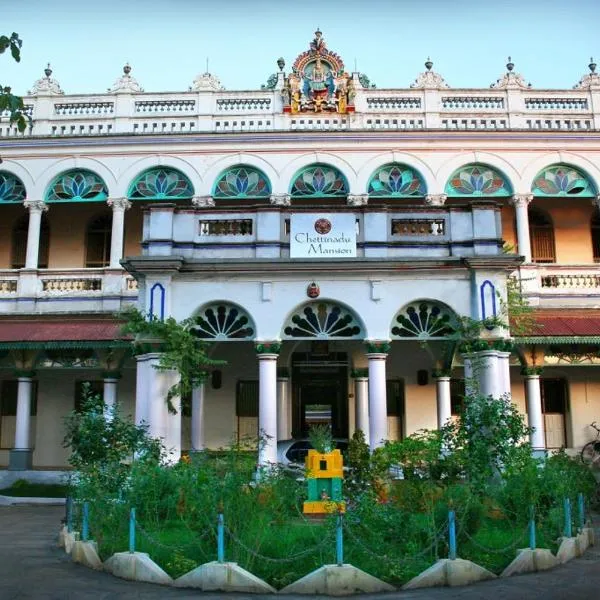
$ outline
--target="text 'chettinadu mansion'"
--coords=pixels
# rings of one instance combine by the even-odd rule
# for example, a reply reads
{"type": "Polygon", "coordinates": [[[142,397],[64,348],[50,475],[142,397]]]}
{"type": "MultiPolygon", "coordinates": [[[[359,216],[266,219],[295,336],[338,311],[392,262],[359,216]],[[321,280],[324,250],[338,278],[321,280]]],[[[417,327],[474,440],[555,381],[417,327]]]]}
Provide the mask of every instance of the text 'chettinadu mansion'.
{"type": "Polygon", "coordinates": [[[0,122],[0,378],[0,464],[16,469],[66,466],[63,419],[79,402],[84,381],[163,438],[176,459],[182,451],[215,448],[262,431],[268,439],[258,459],[264,463],[276,460],[276,440],[305,437],[312,422],[330,422],[335,437],[346,438],[361,428],[372,446],[442,424],[460,411],[465,379],[475,378],[483,395],[511,395],[534,429],[531,439],[534,449],[580,448],[594,433],[589,424],[600,417],[600,80],[594,62],[573,88],[554,90],[532,88],[508,61],[505,73],[489,87],[458,89],[450,87],[429,61],[410,87],[378,90],[362,73],[350,73],[319,32],[287,71],[284,59],[264,86],[251,91],[227,91],[212,73],[199,74],[187,92],[145,93],[127,65],[109,92],[91,95],[65,95],[49,67],[23,100],[33,125],[22,135],[4,117],[0,122]],[[157,370],[158,354],[133,355],[115,314],[132,304],[158,319],[195,317],[197,337],[208,342],[210,357],[224,360],[193,393],[190,410],[169,415],[164,397],[174,375],[157,370]],[[480,338],[465,355],[454,335],[463,316],[479,321],[504,314],[509,276],[534,308],[534,322],[527,331],[483,327],[480,338]]]}

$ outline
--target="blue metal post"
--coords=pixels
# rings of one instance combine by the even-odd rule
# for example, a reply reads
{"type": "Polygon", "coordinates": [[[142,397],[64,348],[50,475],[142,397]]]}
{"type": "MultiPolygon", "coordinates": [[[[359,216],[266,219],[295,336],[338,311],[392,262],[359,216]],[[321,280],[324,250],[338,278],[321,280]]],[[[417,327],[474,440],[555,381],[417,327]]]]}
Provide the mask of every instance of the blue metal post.
{"type": "Polygon", "coordinates": [[[536,536],[535,513],[535,509],[533,504],[530,509],[529,532],[529,546],[531,550],[536,550],[536,536]]]}
{"type": "Polygon", "coordinates": [[[343,518],[341,514],[337,516],[336,535],[336,560],[338,567],[343,565],[343,518]]]}
{"type": "Polygon", "coordinates": [[[67,530],[70,534],[72,532],[73,518],[73,499],[69,496],[66,500],[66,512],[67,530]]]}
{"type": "Polygon", "coordinates": [[[448,524],[449,546],[449,557],[451,560],[455,560],[457,556],[456,535],[456,527],[455,512],[451,509],[448,514],[448,524]]]}
{"type": "Polygon", "coordinates": [[[217,558],[220,563],[225,562],[225,551],[224,528],[224,516],[221,512],[218,514],[217,531],[217,558]]]}
{"type": "Polygon", "coordinates": [[[571,504],[569,498],[564,498],[564,533],[565,537],[572,537],[571,509],[571,504]]]}
{"type": "Polygon", "coordinates": [[[89,536],[89,503],[84,501],[83,508],[82,533],[82,540],[87,543],[89,536]]]}
{"type": "Polygon", "coordinates": [[[135,525],[136,519],[135,508],[130,508],[129,529],[129,552],[134,554],[135,550],[135,525]]]}
{"type": "Polygon", "coordinates": [[[579,493],[578,496],[578,504],[579,522],[579,526],[582,530],[585,526],[585,506],[583,493],[579,493]]]}

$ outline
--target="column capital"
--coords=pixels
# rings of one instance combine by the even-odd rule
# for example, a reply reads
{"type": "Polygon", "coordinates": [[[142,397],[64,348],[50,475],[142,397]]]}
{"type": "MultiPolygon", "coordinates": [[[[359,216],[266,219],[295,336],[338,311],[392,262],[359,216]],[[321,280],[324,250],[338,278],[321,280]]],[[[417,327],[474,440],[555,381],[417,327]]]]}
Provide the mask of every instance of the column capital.
{"type": "Polygon", "coordinates": [[[257,354],[259,359],[264,356],[265,358],[269,355],[273,355],[275,356],[279,355],[281,348],[281,341],[266,341],[264,342],[260,342],[255,344],[255,350],[257,354]]]}
{"type": "Polygon", "coordinates": [[[113,211],[118,210],[126,211],[131,208],[132,204],[128,199],[123,197],[124,198],[109,198],[107,201],[108,206],[112,207],[113,211]]]}
{"type": "Polygon", "coordinates": [[[356,368],[351,370],[351,378],[356,379],[368,379],[369,373],[369,372],[368,368],[356,368]]]}
{"type": "Polygon", "coordinates": [[[107,380],[118,380],[122,377],[122,373],[120,371],[114,370],[105,370],[107,371],[102,371],[102,379],[107,380]]]}
{"type": "Polygon", "coordinates": [[[277,206],[290,206],[291,202],[291,198],[290,194],[270,194],[270,204],[277,206]]]}
{"type": "Polygon", "coordinates": [[[442,380],[450,380],[451,378],[451,368],[437,368],[432,370],[432,377],[437,380],[441,381],[442,380]]]}
{"type": "Polygon", "coordinates": [[[19,379],[25,379],[30,380],[36,376],[36,372],[34,370],[28,369],[15,369],[14,372],[14,376],[19,379]]]}
{"type": "Polygon", "coordinates": [[[214,199],[209,195],[205,196],[194,196],[192,199],[192,204],[197,208],[201,208],[214,207],[215,205],[214,199]]]}
{"type": "Polygon", "coordinates": [[[538,378],[542,375],[543,371],[543,367],[539,366],[524,366],[521,370],[521,375],[527,379],[531,379],[538,378]]]}
{"type": "Polygon", "coordinates": [[[369,193],[364,193],[360,194],[347,194],[347,204],[350,206],[364,206],[368,204],[369,197],[369,193]]]}
{"type": "Polygon", "coordinates": [[[425,197],[425,203],[430,206],[440,206],[444,205],[447,199],[447,194],[427,194],[425,197]]]}
{"type": "Polygon", "coordinates": [[[389,351],[391,346],[389,340],[366,340],[365,342],[367,355],[372,354],[387,354],[389,351]]]}
{"type": "Polygon", "coordinates": [[[44,212],[48,211],[49,207],[44,201],[40,200],[25,200],[23,203],[24,207],[28,209],[31,212],[44,212]]]}
{"type": "Polygon", "coordinates": [[[533,194],[530,193],[526,194],[514,194],[510,199],[510,203],[515,206],[527,206],[533,199],[533,194]]]}

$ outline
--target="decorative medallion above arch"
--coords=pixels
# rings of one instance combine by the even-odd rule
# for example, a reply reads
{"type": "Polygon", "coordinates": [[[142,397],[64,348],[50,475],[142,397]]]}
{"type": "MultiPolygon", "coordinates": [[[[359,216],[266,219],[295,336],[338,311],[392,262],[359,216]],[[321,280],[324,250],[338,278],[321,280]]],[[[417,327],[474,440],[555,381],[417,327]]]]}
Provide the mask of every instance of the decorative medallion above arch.
{"type": "Polygon", "coordinates": [[[24,184],[18,177],[11,173],[4,171],[0,171],[0,203],[18,203],[23,202],[26,196],[26,192],[24,184]]]}
{"type": "Polygon", "coordinates": [[[47,203],[72,202],[96,202],[105,201],[108,197],[108,190],[106,185],[102,178],[92,171],[83,169],[73,169],[60,174],[54,178],[48,189],[45,199],[47,203]]]}
{"type": "Polygon", "coordinates": [[[446,338],[451,336],[457,331],[458,319],[454,311],[442,303],[431,300],[420,300],[411,303],[402,308],[394,319],[391,331],[392,338],[397,339],[408,338],[427,339],[446,338]]]}
{"type": "Polygon", "coordinates": [[[221,341],[226,340],[252,340],[255,336],[256,328],[251,317],[241,308],[233,304],[226,302],[219,302],[209,304],[200,310],[194,317],[195,324],[192,328],[192,333],[200,339],[221,341]]]}
{"type": "Polygon", "coordinates": [[[346,196],[349,192],[349,188],[348,183],[344,175],[336,168],[332,166],[324,164],[315,164],[305,167],[297,172],[292,181],[290,188],[290,194],[292,197],[313,198],[341,197],[346,196]]]}
{"type": "Polygon", "coordinates": [[[546,167],[535,177],[532,186],[532,193],[536,196],[556,197],[561,196],[595,197],[597,192],[593,181],[579,169],[568,165],[560,164],[546,167]]]}
{"type": "Polygon", "coordinates": [[[398,163],[389,163],[378,168],[369,180],[367,191],[370,197],[395,198],[412,198],[425,196],[426,192],[426,188],[423,180],[419,173],[406,165],[398,163]]]}
{"type": "Polygon", "coordinates": [[[187,176],[175,169],[167,167],[155,167],[147,170],[139,174],[129,186],[127,197],[131,200],[164,200],[191,199],[194,195],[194,188],[187,176]]]}
{"type": "Polygon", "coordinates": [[[212,193],[213,198],[218,199],[256,199],[269,198],[271,193],[271,183],[265,174],[260,170],[254,167],[245,165],[236,165],[223,172],[217,179],[214,185],[212,193]]]}
{"type": "Polygon", "coordinates": [[[479,164],[470,164],[459,168],[455,171],[446,184],[446,189],[445,193],[450,197],[462,197],[466,196],[487,197],[508,197],[512,195],[512,187],[509,181],[500,171],[487,165],[479,164]]]}
{"type": "Polygon", "coordinates": [[[364,330],[356,316],[348,309],[336,303],[325,301],[319,301],[307,304],[292,313],[285,324],[283,330],[285,339],[311,339],[315,338],[322,339],[364,339],[364,330]]]}

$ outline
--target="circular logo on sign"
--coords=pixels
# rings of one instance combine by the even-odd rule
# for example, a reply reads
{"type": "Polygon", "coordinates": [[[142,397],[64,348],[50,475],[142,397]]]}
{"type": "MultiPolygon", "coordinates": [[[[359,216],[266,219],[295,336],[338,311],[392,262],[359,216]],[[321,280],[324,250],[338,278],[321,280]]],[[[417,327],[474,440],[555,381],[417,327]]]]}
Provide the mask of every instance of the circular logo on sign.
{"type": "Polygon", "coordinates": [[[314,226],[316,232],[320,234],[326,234],[330,232],[332,227],[331,222],[327,219],[321,218],[316,220],[314,226]]]}

